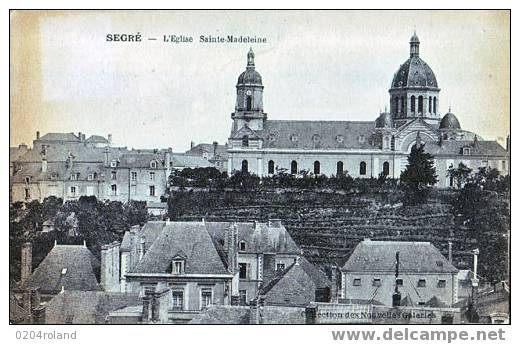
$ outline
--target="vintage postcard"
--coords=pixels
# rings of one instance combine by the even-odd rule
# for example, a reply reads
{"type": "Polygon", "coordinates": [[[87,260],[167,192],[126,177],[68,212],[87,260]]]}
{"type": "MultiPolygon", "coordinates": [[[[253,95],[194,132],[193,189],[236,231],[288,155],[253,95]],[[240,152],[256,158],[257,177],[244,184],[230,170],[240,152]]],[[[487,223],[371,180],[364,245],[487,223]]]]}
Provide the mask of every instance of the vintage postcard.
{"type": "MultiPolygon", "coordinates": [[[[411,11],[377,11],[107,10],[12,10],[10,14],[9,279],[9,324],[175,324],[277,324],[408,325],[412,325],[510,324],[510,199],[511,193],[510,170],[510,10],[411,11]]],[[[489,340],[498,328],[472,327],[489,340]]],[[[351,340],[347,326],[334,339],[351,340]]],[[[65,340],[71,333],[59,333],[65,340]]]]}

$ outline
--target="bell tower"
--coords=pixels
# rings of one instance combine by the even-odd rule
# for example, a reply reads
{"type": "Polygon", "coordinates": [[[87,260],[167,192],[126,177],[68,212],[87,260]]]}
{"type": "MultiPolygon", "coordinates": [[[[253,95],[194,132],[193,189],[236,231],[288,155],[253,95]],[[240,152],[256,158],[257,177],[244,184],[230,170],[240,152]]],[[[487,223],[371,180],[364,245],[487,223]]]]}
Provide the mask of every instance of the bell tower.
{"type": "Polygon", "coordinates": [[[255,55],[251,47],[247,55],[247,63],[246,70],[240,74],[236,87],[237,91],[235,111],[231,116],[233,120],[233,127],[232,132],[235,132],[247,126],[250,130],[263,130],[263,123],[267,118],[267,114],[263,112],[263,88],[261,75],[255,70],[255,55]]]}

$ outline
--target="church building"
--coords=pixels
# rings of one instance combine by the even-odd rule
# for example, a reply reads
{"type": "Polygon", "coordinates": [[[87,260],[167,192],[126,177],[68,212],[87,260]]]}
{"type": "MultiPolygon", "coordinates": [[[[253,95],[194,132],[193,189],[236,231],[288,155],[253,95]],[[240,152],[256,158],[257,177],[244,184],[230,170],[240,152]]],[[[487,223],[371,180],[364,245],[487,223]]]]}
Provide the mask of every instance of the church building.
{"type": "Polygon", "coordinates": [[[255,55],[252,49],[248,52],[246,70],[238,77],[235,110],[231,115],[233,122],[228,145],[228,172],[245,171],[261,176],[271,175],[282,169],[296,175],[303,171],[314,174],[338,175],[347,173],[354,178],[376,178],[382,173],[391,178],[398,178],[405,168],[411,147],[418,141],[425,145],[425,150],[435,156],[439,187],[451,187],[453,183],[446,174],[449,169],[457,167],[460,162],[475,170],[480,167],[496,168],[502,174],[509,174],[509,143],[507,151],[497,141],[486,141],[474,133],[462,129],[454,113],[440,114],[440,90],[435,74],[429,66],[419,55],[420,40],[414,32],[410,42],[410,57],[402,64],[394,75],[389,92],[390,111],[383,112],[373,121],[328,121],[270,120],[264,111],[262,78],[255,66],[255,55]]]}

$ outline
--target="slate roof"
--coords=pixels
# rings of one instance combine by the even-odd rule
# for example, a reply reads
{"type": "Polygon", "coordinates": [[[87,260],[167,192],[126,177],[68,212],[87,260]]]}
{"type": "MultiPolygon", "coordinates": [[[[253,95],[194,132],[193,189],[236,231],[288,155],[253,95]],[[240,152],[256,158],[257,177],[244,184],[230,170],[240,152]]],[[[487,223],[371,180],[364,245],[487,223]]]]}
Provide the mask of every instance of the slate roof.
{"type": "MultiPolygon", "coordinates": [[[[187,155],[198,155],[203,156],[201,155],[205,152],[212,154],[213,154],[214,150],[214,148],[213,144],[203,143],[201,143],[196,145],[185,153],[187,155]]],[[[222,158],[226,158],[228,157],[227,146],[225,145],[217,145],[216,154],[222,157],[222,158]]]]}
{"type": "Polygon", "coordinates": [[[495,141],[485,141],[477,140],[476,142],[472,140],[459,141],[451,140],[444,140],[440,146],[438,142],[426,142],[424,149],[427,152],[435,156],[441,156],[445,155],[449,156],[456,155],[462,155],[462,148],[467,147],[471,148],[469,156],[491,156],[504,157],[509,155],[506,149],[497,142],[495,141]]]}
{"type": "Polygon", "coordinates": [[[360,272],[395,272],[395,258],[396,252],[399,252],[400,266],[400,271],[408,273],[457,273],[458,271],[440,252],[435,246],[428,242],[411,242],[389,241],[374,241],[365,239],[358,244],[341,270],[345,271],[360,272]]]}
{"type": "Polygon", "coordinates": [[[156,153],[147,151],[143,152],[137,151],[132,151],[122,155],[119,159],[119,163],[118,167],[129,168],[150,168],[150,163],[154,160],[158,162],[157,167],[160,168],[164,168],[164,151],[157,151],[156,153]]]}
{"type": "Polygon", "coordinates": [[[43,180],[51,180],[52,176],[55,175],[56,180],[66,180],[70,179],[71,174],[79,173],[79,178],[76,180],[87,180],[89,174],[97,173],[97,178],[100,178],[101,174],[104,173],[104,167],[103,163],[86,163],[78,162],[74,163],[72,169],[68,169],[65,162],[47,162],[47,171],[44,173],[41,168],[41,162],[34,163],[30,163],[24,163],[18,171],[12,177],[12,181],[15,182],[21,183],[25,182],[25,177],[28,176],[32,177],[32,182],[43,180]]]}
{"type": "Polygon", "coordinates": [[[48,133],[40,137],[39,141],[73,141],[80,142],[80,138],[73,133],[48,133]]]}
{"type": "Polygon", "coordinates": [[[209,167],[214,167],[214,164],[203,158],[198,156],[194,156],[181,154],[171,154],[172,167],[177,168],[186,168],[209,167]]]}
{"type": "Polygon", "coordinates": [[[101,290],[94,272],[99,266],[99,262],[88,249],[87,247],[80,245],[55,245],[32,274],[21,286],[22,289],[29,288],[40,288],[40,292],[46,294],[54,294],[60,292],[63,286],[65,290],[80,290],[84,291],[95,290],[101,290]],[[65,268],[66,272],[62,273],[65,268]]]}
{"type": "MultiPolygon", "coordinates": [[[[256,229],[254,223],[247,222],[241,223],[236,223],[238,234],[238,242],[245,241],[246,245],[245,253],[281,253],[300,254],[300,249],[294,241],[284,226],[274,226],[270,227],[265,223],[256,223],[256,229]]],[[[225,230],[234,224],[230,222],[205,222],[206,227],[211,236],[218,242],[224,242],[225,230]]]]}
{"type": "Polygon", "coordinates": [[[317,289],[331,287],[331,281],[327,277],[324,272],[320,270],[314,265],[308,261],[305,257],[301,257],[298,263],[294,263],[284,270],[280,272],[272,279],[264,284],[261,291],[262,294],[266,294],[280,281],[289,273],[293,272],[293,270],[300,270],[300,273],[306,274],[312,281],[317,289]]]}
{"type": "Polygon", "coordinates": [[[21,145],[17,147],[9,147],[9,158],[10,162],[17,161],[28,151],[31,150],[25,145],[21,145]]]}
{"type": "Polygon", "coordinates": [[[438,88],[437,80],[434,73],[428,64],[418,56],[412,56],[400,66],[399,70],[395,74],[392,83],[392,88],[413,87],[421,87],[438,88]]]}
{"type": "Polygon", "coordinates": [[[86,138],[85,142],[90,143],[110,143],[105,137],[98,135],[92,135],[87,139],[86,138]]]}
{"type": "Polygon", "coordinates": [[[267,120],[264,125],[264,130],[259,132],[261,136],[264,140],[263,147],[268,148],[303,149],[373,149],[377,147],[374,142],[375,128],[375,121],[301,121],[279,120],[267,120]],[[365,139],[360,141],[360,135],[365,139]]]}
{"type": "MultiPolygon", "coordinates": [[[[249,324],[251,319],[251,310],[249,307],[241,306],[231,306],[211,305],[203,311],[193,317],[189,324],[249,324]]],[[[273,306],[263,306],[261,309],[261,324],[305,324],[305,308],[301,307],[273,306]]]]}
{"type": "Polygon", "coordinates": [[[200,222],[171,222],[166,224],[151,246],[147,249],[145,254],[132,272],[141,273],[166,273],[171,272],[171,260],[178,252],[182,251],[186,255],[185,270],[185,274],[228,274],[227,270],[222,261],[204,224],[200,222]]]}
{"type": "Polygon", "coordinates": [[[439,129],[461,129],[460,123],[459,122],[457,118],[453,113],[449,112],[445,114],[441,120],[439,125],[439,129]]]}
{"type": "Polygon", "coordinates": [[[71,320],[73,324],[104,324],[106,318],[110,312],[130,306],[139,306],[142,302],[138,294],[97,291],[77,291],[65,290],[64,292],[57,295],[46,305],[46,324],[65,324],[67,320],[71,320]]]}

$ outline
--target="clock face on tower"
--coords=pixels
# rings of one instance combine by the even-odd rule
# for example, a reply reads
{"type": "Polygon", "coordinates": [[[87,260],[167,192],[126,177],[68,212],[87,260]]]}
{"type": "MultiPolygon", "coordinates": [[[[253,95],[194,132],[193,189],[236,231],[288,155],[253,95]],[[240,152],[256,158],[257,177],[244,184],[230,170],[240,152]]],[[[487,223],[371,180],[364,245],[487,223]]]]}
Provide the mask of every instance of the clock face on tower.
{"type": "Polygon", "coordinates": [[[250,96],[252,94],[251,90],[247,90],[246,93],[246,95],[250,96]]]}

